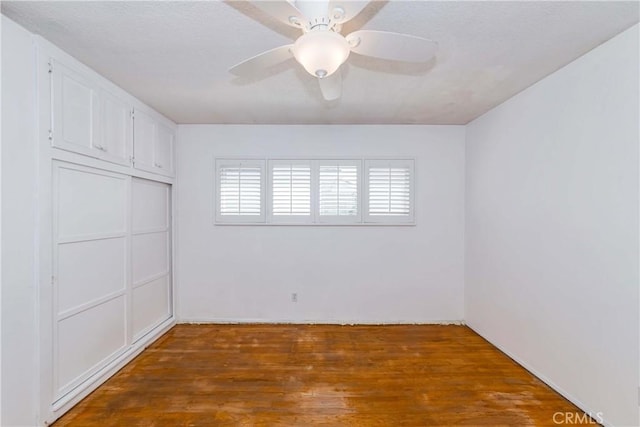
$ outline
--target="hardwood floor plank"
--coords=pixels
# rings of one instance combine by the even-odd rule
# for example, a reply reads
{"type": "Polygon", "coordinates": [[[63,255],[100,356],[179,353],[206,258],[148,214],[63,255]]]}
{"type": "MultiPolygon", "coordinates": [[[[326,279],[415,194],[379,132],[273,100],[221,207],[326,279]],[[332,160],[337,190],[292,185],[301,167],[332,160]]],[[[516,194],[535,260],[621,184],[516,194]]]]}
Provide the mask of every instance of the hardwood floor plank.
{"type": "Polygon", "coordinates": [[[355,326],[321,325],[260,325],[178,325],[55,423],[55,427],[74,426],[366,426],[553,426],[556,412],[582,412],[468,328],[461,326],[417,325],[355,326]]]}

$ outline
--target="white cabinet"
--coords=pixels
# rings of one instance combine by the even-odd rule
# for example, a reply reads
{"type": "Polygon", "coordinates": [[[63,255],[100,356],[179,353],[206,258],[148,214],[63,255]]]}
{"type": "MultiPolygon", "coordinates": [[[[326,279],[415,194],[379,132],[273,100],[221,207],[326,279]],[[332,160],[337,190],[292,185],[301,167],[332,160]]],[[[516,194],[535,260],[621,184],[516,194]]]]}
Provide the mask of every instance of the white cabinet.
{"type": "Polygon", "coordinates": [[[100,147],[97,148],[102,151],[101,158],[118,163],[130,165],[132,160],[133,135],[132,120],[132,109],[129,104],[110,93],[105,91],[101,92],[100,131],[100,147]]]}
{"type": "Polygon", "coordinates": [[[96,87],[89,79],[59,63],[51,60],[52,80],[53,122],[51,135],[53,146],[87,155],[94,156],[100,153],[98,140],[99,136],[97,126],[99,119],[99,96],[96,87]]]}
{"type": "Polygon", "coordinates": [[[39,362],[44,366],[40,379],[42,424],[53,421],[125,363],[174,323],[172,292],[172,251],[171,210],[175,125],[118,87],[46,41],[39,39],[36,54],[38,65],[37,90],[39,121],[40,148],[38,200],[44,210],[38,213],[43,225],[40,232],[39,263],[42,284],[39,300],[39,316],[41,327],[39,362]]]}
{"type": "Polygon", "coordinates": [[[158,124],[158,138],[156,144],[156,148],[155,167],[165,171],[169,175],[173,175],[174,142],[175,132],[162,124],[158,124]]]}
{"type": "Polygon", "coordinates": [[[173,149],[175,136],[174,131],[149,115],[135,108],[134,113],[134,165],[137,169],[168,176],[173,176],[173,149]]]}
{"type": "Polygon", "coordinates": [[[53,107],[52,116],[52,143],[54,147],[124,165],[131,165],[132,135],[132,107],[113,93],[101,88],[92,78],[70,68],[57,61],[51,60],[52,90],[53,107]]]}
{"type": "Polygon", "coordinates": [[[155,143],[157,136],[157,124],[151,117],[141,111],[136,109],[134,112],[134,165],[137,169],[154,172],[154,155],[155,143]]]}
{"type": "Polygon", "coordinates": [[[128,100],[116,90],[108,90],[109,85],[99,77],[77,67],[70,67],[51,58],[52,117],[51,138],[53,147],[81,154],[114,163],[134,167],[139,170],[174,177],[174,130],[160,118],[133,106],[133,102],[128,100]]]}

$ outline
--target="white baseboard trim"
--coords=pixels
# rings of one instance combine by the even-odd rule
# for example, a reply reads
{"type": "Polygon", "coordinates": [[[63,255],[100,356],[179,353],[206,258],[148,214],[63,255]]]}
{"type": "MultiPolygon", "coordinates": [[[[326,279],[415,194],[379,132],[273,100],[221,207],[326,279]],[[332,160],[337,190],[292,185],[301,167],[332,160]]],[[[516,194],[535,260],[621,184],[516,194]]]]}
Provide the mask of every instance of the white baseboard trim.
{"type": "MultiPolygon", "coordinates": [[[[502,346],[497,344],[478,328],[472,325],[467,325],[468,327],[515,362],[569,401],[588,414],[596,421],[601,422],[597,418],[598,411],[592,409],[574,396],[556,384],[550,379],[535,369],[526,362],[502,346]]],[[[606,414],[602,414],[602,425],[605,427],[614,427],[614,425],[606,420],[606,414]]]]}
{"type": "Polygon", "coordinates": [[[270,324],[278,325],[279,324],[304,325],[464,325],[464,320],[386,320],[382,321],[347,319],[308,320],[290,319],[274,319],[252,318],[237,318],[233,319],[225,318],[180,318],[177,323],[182,324],[270,324]]]}
{"type": "Polygon", "coordinates": [[[112,361],[94,374],[73,390],[52,404],[50,416],[44,421],[44,425],[51,424],[101,385],[107,380],[124,367],[132,360],[154,342],[163,335],[176,324],[175,317],[171,317],[156,327],[112,361]]]}

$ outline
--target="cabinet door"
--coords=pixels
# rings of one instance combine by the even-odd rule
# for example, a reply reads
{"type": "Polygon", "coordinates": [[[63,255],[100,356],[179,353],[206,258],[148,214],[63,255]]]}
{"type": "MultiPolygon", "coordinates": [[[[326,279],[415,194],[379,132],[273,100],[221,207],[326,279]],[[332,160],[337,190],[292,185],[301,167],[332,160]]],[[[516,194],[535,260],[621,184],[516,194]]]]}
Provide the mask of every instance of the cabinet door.
{"type": "Polygon", "coordinates": [[[102,152],[102,159],[112,162],[129,165],[131,156],[133,136],[132,127],[131,107],[125,102],[107,92],[103,91],[101,94],[102,102],[101,118],[102,132],[101,144],[99,148],[102,152]]]}
{"type": "Polygon", "coordinates": [[[90,80],[59,63],[52,60],[52,65],[53,133],[52,146],[92,156],[97,157],[102,152],[95,147],[99,145],[98,119],[99,99],[95,85],[90,80]]]}
{"type": "Polygon", "coordinates": [[[157,172],[163,174],[173,176],[173,156],[174,134],[172,130],[162,125],[158,125],[158,137],[156,142],[154,166],[159,169],[157,172]]]}
{"type": "Polygon", "coordinates": [[[134,164],[137,169],[143,170],[151,172],[157,172],[154,166],[155,148],[157,136],[157,124],[154,119],[142,112],[136,109],[134,112],[134,164]]]}

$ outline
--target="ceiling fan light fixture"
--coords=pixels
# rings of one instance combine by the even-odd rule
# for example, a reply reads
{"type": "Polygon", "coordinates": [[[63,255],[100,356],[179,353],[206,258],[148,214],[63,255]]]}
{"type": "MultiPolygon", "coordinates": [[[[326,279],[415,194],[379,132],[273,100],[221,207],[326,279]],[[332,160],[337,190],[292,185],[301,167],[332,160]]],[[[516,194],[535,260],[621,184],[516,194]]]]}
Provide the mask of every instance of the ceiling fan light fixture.
{"type": "Polygon", "coordinates": [[[294,45],[293,50],[294,57],[305,69],[308,72],[315,77],[322,78],[327,77],[334,73],[347,59],[350,52],[350,48],[349,44],[343,36],[331,31],[313,31],[303,35],[297,39],[294,45]]]}

